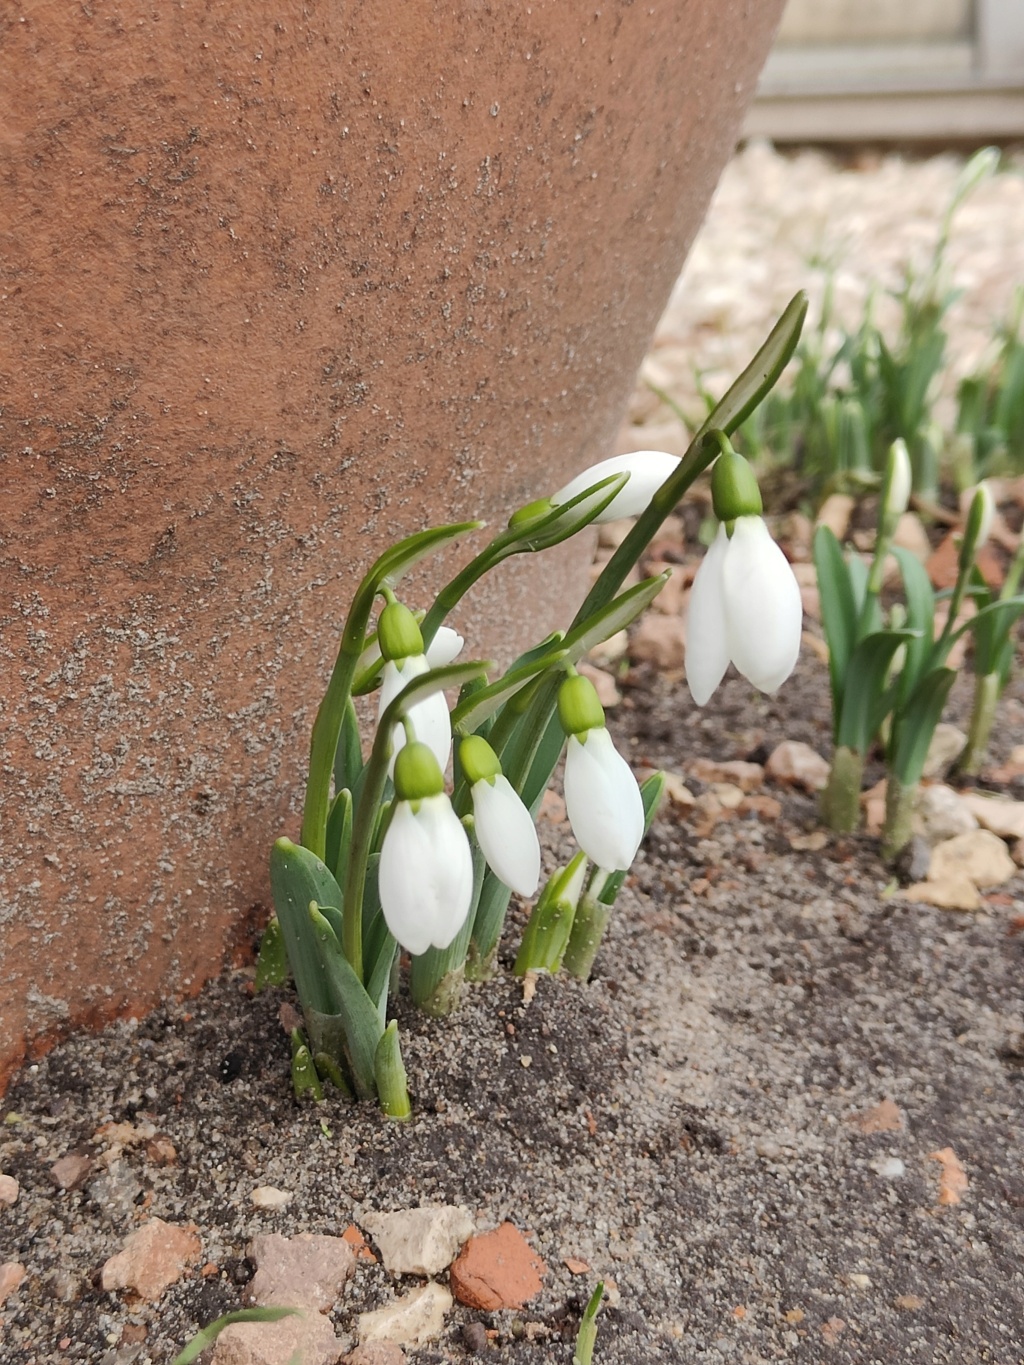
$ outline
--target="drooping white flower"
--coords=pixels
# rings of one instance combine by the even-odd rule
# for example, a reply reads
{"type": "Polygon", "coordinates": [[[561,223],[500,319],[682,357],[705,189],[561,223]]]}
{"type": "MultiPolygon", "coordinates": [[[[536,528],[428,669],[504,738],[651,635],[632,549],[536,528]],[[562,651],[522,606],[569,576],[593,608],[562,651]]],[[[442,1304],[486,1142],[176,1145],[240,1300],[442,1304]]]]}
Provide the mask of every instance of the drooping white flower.
{"type": "Polygon", "coordinates": [[[559,685],[558,712],[561,725],[568,738],[564,778],[564,793],[567,813],[578,843],[591,860],[606,871],[626,871],[630,866],[644,834],[645,818],[642,795],[630,767],[616,750],[605,725],[604,712],[592,682],[583,675],[572,673],[559,685]]]}
{"type": "Polygon", "coordinates": [[[488,864],[503,883],[522,896],[531,896],[536,891],[540,875],[540,846],[533,818],[521,798],[503,774],[500,762],[495,752],[482,736],[472,735],[463,739],[459,746],[459,758],[463,773],[470,787],[476,838],[488,864]]]}
{"type": "Polygon", "coordinates": [[[439,668],[451,663],[458,657],[464,645],[464,638],[452,628],[442,625],[437,630],[430,644],[426,647],[425,654],[429,668],[439,668]]]}
{"type": "MultiPolygon", "coordinates": [[[[415,678],[421,676],[431,668],[441,666],[439,660],[450,661],[461,647],[462,641],[455,631],[446,630],[434,660],[424,650],[421,632],[412,612],[400,602],[391,599],[382,612],[378,626],[378,642],[385,661],[378,705],[378,723],[393,699],[415,678]]],[[[437,692],[413,704],[406,715],[417,739],[431,749],[442,772],[446,768],[451,748],[451,728],[449,712],[443,693],[437,692]]],[[[396,756],[406,742],[404,726],[395,725],[391,736],[392,752],[389,772],[393,775],[396,756]]]]}
{"type": "Polygon", "coordinates": [[[631,865],[644,834],[644,808],[638,785],[629,765],[616,749],[606,728],[602,726],[568,738],[564,778],[564,791],[567,813],[577,842],[591,860],[605,870],[627,870],[631,865]]]}
{"type": "MultiPolygon", "coordinates": [[[[447,766],[452,742],[450,715],[444,693],[436,692],[413,705],[407,714],[417,739],[430,748],[442,770],[447,766]]],[[[427,657],[421,654],[408,657],[400,662],[391,661],[385,662],[378,706],[378,721],[389,704],[409,682],[427,672],[430,666],[427,657]]],[[[407,741],[403,725],[395,725],[392,735],[392,755],[389,772],[393,774],[396,755],[407,741]]]]}
{"type": "Polygon", "coordinates": [[[395,774],[396,802],[381,850],[378,880],[381,908],[389,930],[401,946],[416,956],[431,948],[446,949],[464,925],[471,906],[473,882],[472,856],[467,835],[444,792],[441,771],[427,746],[418,741],[406,747],[398,757],[395,774]]]}
{"type": "Polygon", "coordinates": [[[559,506],[581,494],[601,480],[617,474],[628,473],[629,478],[625,486],[595,520],[595,524],[638,515],[646,508],[657,490],[680,464],[679,457],[660,451],[640,451],[612,457],[593,465],[574,478],[550,498],[552,505],[559,506]]]}
{"type": "Polygon", "coordinates": [[[730,663],[760,691],[773,693],[794,669],[799,652],[802,624],[802,605],[798,583],[789,564],[760,516],[739,516],[730,537],[723,522],[696,575],[691,593],[686,630],[686,677],[691,694],[698,705],[704,705],[715,691],[730,663]]]}

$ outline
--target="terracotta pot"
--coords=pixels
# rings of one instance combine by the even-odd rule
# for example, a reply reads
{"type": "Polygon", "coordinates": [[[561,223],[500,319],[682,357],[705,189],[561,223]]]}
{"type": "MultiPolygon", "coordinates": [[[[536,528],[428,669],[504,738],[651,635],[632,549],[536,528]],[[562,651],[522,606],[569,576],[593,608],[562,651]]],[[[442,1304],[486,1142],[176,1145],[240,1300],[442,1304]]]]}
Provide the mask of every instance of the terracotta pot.
{"type": "MultiPolygon", "coordinates": [[[[276,833],[293,832],[311,719],[353,581],[386,542],[428,522],[478,514],[498,518],[608,451],[642,354],[733,141],[782,4],[731,0],[580,6],[549,0],[531,4],[222,0],[156,6],[40,0],[0,26],[0,392],[3,483],[0,600],[6,678],[0,933],[0,1082],[22,1056],[70,1026],[152,1006],[164,993],[194,990],[234,954],[248,951],[266,899],[265,850],[276,833]]],[[[460,622],[493,647],[497,621],[509,649],[527,608],[547,630],[583,569],[565,556],[517,566],[468,606],[460,622]]]]}

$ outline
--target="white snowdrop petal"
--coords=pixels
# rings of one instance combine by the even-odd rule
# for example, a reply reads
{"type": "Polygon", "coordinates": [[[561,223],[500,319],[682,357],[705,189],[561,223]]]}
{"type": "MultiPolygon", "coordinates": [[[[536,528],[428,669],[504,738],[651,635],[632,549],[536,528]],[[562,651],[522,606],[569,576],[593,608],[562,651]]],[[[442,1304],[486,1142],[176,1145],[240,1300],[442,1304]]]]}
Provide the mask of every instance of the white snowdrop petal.
{"type": "Polygon", "coordinates": [[[525,898],[534,894],[539,882],[541,857],[538,837],[532,816],[508,780],[499,774],[492,784],[484,779],[475,783],[471,791],[477,840],[488,864],[503,883],[525,898]]]}
{"type": "Polygon", "coordinates": [[[607,730],[602,728],[587,732],[585,744],[573,735],[568,740],[564,781],[566,808],[577,842],[591,860],[606,870],[627,870],[633,861],[643,835],[644,817],[642,798],[635,778],[627,763],[617,751],[607,730]]]}
{"type": "Polygon", "coordinates": [[[729,655],[739,672],[764,693],[774,692],[792,671],[798,658],[802,627],[802,605],[799,588],[791,567],[761,517],[742,517],[737,520],[722,570],[729,655]]]}
{"type": "Polygon", "coordinates": [[[445,795],[421,800],[416,811],[410,802],[398,801],[382,846],[378,882],[381,905],[388,928],[402,947],[416,956],[432,947],[447,948],[465,922],[472,897],[472,859],[466,834],[445,795]]]}
{"type": "Polygon", "coordinates": [[[685,632],[685,664],[687,685],[697,706],[704,706],[721,682],[729,662],[729,646],[726,625],[722,569],[729,547],[729,540],[723,523],[697,570],[690,596],[685,632]]]}
{"type": "Polygon", "coordinates": [[[639,515],[649,504],[655,492],[678,466],[679,457],[660,451],[640,451],[612,457],[589,467],[553,495],[551,501],[556,505],[561,505],[584,492],[602,479],[625,472],[631,476],[621,491],[595,520],[594,524],[639,515]]]}
{"type": "Polygon", "coordinates": [[[382,845],[378,881],[381,906],[388,929],[403,948],[414,954],[421,954],[430,947],[432,926],[436,915],[431,902],[431,890],[424,869],[425,860],[431,856],[429,838],[408,802],[398,802],[382,845]]]}
{"type": "Polygon", "coordinates": [[[430,865],[432,893],[427,902],[430,919],[430,942],[433,947],[443,949],[448,947],[464,924],[468,914],[472,897],[473,876],[472,857],[468,837],[447,796],[440,795],[421,802],[418,818],[433,851],[433,859],[430,865]]]}
{"type": "Polygon", "coordinates": [[[438,629],[433,639],[426,649],[426,660],[430,668],[439,668],[451,663],[458,657],[464,645],[464,638],[454,629],[442,625],[438,629]]]}
{"type": "MultiPolygon", "coordinates": [[[[409,710],[409,718],[417,738],[431,749],[443,774],[449,761],[452,741],[450,715],[444,693],[438,692],[416,704],[409,710]]],[[[427,672],[429,665],[424,655],[410,656],[398,664],[391,661],[385,663],[378,706],[378,722],[389,704],[409,682],[427,672]]],[[[393,727],[392,740],[392,753],[388,774],[393,777],[395,757],[406,741],[404,727],[400,724],[393,727]]]]}

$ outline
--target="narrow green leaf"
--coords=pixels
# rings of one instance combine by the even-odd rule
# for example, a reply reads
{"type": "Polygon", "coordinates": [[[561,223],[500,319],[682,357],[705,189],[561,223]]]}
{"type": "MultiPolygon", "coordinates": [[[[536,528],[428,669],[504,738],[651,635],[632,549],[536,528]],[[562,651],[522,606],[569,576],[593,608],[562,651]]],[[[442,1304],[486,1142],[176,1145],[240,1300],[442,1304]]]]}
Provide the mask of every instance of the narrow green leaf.
{"type": "Polygon", "coordinates": [[[671,574],[666,572],[645,580],[625,591],[575,625],[564,637],[563,647],[571,663],[576,663],[591,650],[631,624],[658,596],[671,574]]]}
{"type": "Polygon", "coordinates": [[[695,438],[695,443],[712,430],[719,429],[730,435],[748,417],[777,382],[796,349],[807,313],[808,297],[800,290],[791,301],[753,359],[714,408],[695,438]]]}
{"type": "Polygon", "coordinates": [[[335,1012],[329,985],[324,975],[315,939],[309,928],[308,909],[310,902],[338,907],[342,905],[342,893],[332,873],[311,851],[284,838],[276,840],[271,852],[270,871],[272,895],[301,1005],[328,1014],[335,1012]]]}
{"type": "Polygon", "coordinates": [[[288,1316],[302,1315],[300,1310],[288,1307],[255,1307],[230,1312],[212,1322],[191,1338],[184,1348],[175,1358],[171,1365],[192,1365],[206,1349],[215,1343],[216,1339],[225,1328],[235,1323],[262,1322],[266,1323],[278,1321],[288,1316]]]}
{"type": "Polygon", "coordinates": [[[956,675],[954,669],[940,668],[932,671],[923,678],[905,704],[899,710],[898,723],[894,728],[894,743],[892,756],[887,765],[905,788],[914,786],[920,779],[931,740],[956,675]]]}
{"type": "Polygon", "coordinates": [[[838,729],[838,719],[846,686],[847,667],[857,639],[858,613],[848,568],[839,541],[829,527],[819,525],[813,537],[813,557],[821,603],[821,617],[829,650],[829,665],[833,706],[834,729],[838,729]]]}
{"type": "Polygon", "coordinates": [[[269,986],[281,986],[288,980],[288,964],[287,953],[279,920],[274,915],[268,923],[262,936],[256,968],[254,988],[257,992],[269,986]]]}
{"type": "Polygon", "coordinates": [[[460,701],[452,711],[451,720],[453,732],[462,735],[472,734],[500,708],[505,701],[548,669],[556,667],[569,656],[567,648],[559,648],[511,669],[496,681],[475,691],[460,701]]]}
{"type": "Polygon", "coordinates": [[[898,649],[916,638],[916,633],[908,630],[879,631],[860,641],[848,661],[844,696],[837,727],[837,746],[849,748],[861,754],[866,753],[891,706],[893,698],[887,686],[889,668],[898,649]]]}
{"type": "Polygon", "coordinates": [[[334,781],[336,792],[345,789],[353,790],[363,767],[362,745],[358,721],[352,701],[350,697],[344,710],[342,723],[334,761],[334,781]]]}
{"type": "Polygon", "coordinates": [[[893,550],[899,565],[906,598],[907,617],[906,626],[916,632],[916,638],[908,644],[906,657],[901,674],[899,694],[901,706],[915,689],[928,665],[933,643],[935,608],[935,595],[923,565],[916,557],[901,547],[894,546],[893,550]]]}
{"type": "Polygon", "coordinates": [[[347,787],[338,790],[331,804],[327,822],[325,863],[333,872],[340,884],[343,879],[351,843],[353,811],[353,800],[352,793],[347,787]]]}
{"type": "Polygon", "coordinates": [[[408,1093],[406,1073],[401,1053],[397,1022],[392,1020],[382,1034],[377,1045],[374,1062],[375,1081],[381,1107],[390,1118],[402,1121],[409,1120],[412,1112],[408,1093]]]}
{"type": "Polygon", "coordinates": [[[330,984],[333,1008],[330,1012],[341,1017],[345,1032],[345,1054],[358,1096],[362,1099],[372,1098],[375,1092],[374,1071],[374,1055],[383,1027],[375,1004],[352,969],[330,924],[313,901],[307,908],[324,975],[330,984]]]}
{"type": "Polygon", "coordinates": [[[597,1332],[597,1316],[603,1301],[605,1285],[601,1280],[597,1285],[587,1305],[580,1323],[574,1350],[573,1365],[592,1365],[597,1332]]]}

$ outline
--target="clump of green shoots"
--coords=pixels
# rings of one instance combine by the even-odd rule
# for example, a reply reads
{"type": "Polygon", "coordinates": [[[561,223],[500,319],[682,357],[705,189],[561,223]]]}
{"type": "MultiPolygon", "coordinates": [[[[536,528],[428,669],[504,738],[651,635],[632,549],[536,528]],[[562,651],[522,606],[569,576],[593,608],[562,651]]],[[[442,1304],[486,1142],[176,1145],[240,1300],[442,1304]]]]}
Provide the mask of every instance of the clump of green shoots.
{"type": "Polygon", "coordinates": [[[814,553],[829,659],[833,712],[834,756],[822,803],[824,820],[835,830],[849,833],[858,826],[864,761],[873,745],[882,738],[887,779],[882,845],[885,858],[894,859],[911,838],[914,806],[929,747],[956,675],[947,662],[953,646],[968,631],[974,635],[980,690],[976,749],[987,735],[996,698],[1009,672],[1013,652],[1012,628],[1024,608],[1024,598],[1015,594],[1022,570],[1019,561],[999,598],[983,598],[987,590],[976,566],[976,556],[987,537],[994,509],[988,486],[982,483],[971,500],[959,550],[957,579],[949,598],[944,624],[936,631],[936,596],[923,566],[912,554],[891,544],[896,524],[909,496],[910,462],[905,447],[898,441],[891,449],[883,485],[875,550],[869,565],[856,554],[845,555],[833,531],[822,525],[815,534],[814,553]],[[889,553],[896,557],[904,598],[883,611],[881,596],[889,553]],[[967,595],[979,600],[979,610],[967,622],[960,619],[967,595]]]}

